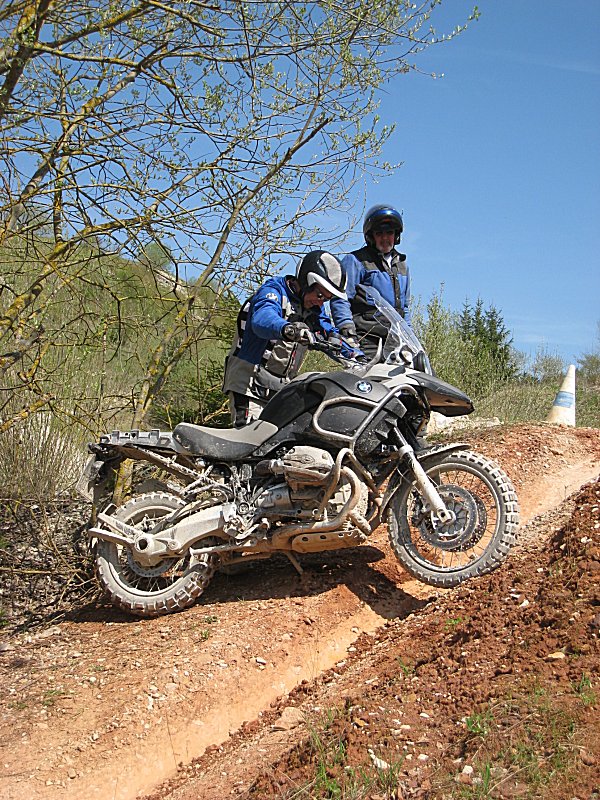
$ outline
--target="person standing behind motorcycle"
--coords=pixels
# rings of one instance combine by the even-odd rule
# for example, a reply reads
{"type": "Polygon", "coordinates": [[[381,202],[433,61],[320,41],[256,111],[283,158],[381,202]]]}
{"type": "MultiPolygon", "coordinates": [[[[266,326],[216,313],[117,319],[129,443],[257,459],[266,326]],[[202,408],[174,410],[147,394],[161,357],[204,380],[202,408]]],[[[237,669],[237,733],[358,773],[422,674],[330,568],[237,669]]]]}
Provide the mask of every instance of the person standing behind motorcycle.
{"type": "Polygon", "coordinates": [[[269,399],[297,374],[314,338],[313,333],[318,332],[341,347],[337,332],[323,307],[324,303],[334,297],[350,311],[345,290],[345,277],[339,260],[330,253],[319,250],[310,252],[299,263],[296,274],[268,279],[242,306],[237,318],[237,333],[226,361],[223,391],[229,395],[232,419],[234,427],[242,427],[257,418],[269,399]]]}
{"type": "Polygon", "coordinates": [[[369,209],[364,217],[363,232],[366,245],[342,258],[342,266],[346,279],[346,292],[350,303],[332,299],[331,306],[333,319],[342,336],[358,340],[360,347],[369,358],[375,356],[380,341],[385,342],[388,329],[377,320],[375,308],[360,286],[373,287],[396,309],[410,325],[411,319],[409,306],[410,298],[410,275],[405,254],[398,252],[395,247],[399,244],[403,228],[402,215],[390,205],[380,204],[369,209]]]}

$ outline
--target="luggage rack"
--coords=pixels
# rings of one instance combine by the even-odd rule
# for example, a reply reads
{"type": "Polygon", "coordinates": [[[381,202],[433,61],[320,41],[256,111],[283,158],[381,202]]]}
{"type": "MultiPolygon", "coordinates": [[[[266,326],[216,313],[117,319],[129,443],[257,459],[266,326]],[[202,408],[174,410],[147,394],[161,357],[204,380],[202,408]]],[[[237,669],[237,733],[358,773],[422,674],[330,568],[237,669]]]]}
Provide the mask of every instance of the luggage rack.
{"type": "Polygon", "coordinates": [[[174,444],[171,431],[162,431],[159,429],[153,429],[149,431],[142,431],[135,429],[127,431],[114,430],[107,434],[101,435],[99,440],[100,444],[121,445],[131,444],[137,446],[168,447],[166,448],[179,449],[174,444]]]}

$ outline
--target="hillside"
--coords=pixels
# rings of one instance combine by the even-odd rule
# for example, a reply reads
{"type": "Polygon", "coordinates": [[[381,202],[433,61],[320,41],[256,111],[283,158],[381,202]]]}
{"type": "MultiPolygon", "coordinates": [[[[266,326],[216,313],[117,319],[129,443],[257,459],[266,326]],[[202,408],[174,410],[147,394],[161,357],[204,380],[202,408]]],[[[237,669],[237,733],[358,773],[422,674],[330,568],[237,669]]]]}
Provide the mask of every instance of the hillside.
{"type": "Polygon", "coordinates": [[[498,460],[510,474],[520,498],[523,524],[519,546],[502,570],[447,593],[414,582],[398,567],[388,548],[384,528],[375,533],[370,545],[345,552],[304,557],[302,579],[285,559],[271,561],[238,578],[217,577],[201,604],[177,616],[146,621],[132,620],[107,607],[94,605],[27,634],[5,632],[0,647],[3,693],[0,702],[1,781],[5,800],[102,798],[168,800],[223,798],[357,798],[530,797],[587,800],[599,792],[600,740],[594,722],[598,698],[600,602],[600,430],[541,426],[503,426],[464,435],[474,448],[498,460]]]}

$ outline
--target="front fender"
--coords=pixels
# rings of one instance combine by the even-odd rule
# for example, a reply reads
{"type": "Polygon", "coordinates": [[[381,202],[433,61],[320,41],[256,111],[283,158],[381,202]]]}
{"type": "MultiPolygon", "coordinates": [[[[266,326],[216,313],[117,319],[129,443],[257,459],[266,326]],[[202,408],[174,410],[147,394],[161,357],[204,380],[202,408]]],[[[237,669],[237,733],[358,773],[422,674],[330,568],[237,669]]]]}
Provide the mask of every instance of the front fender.
{"type": "MultiPolygon", "coordinates": [[[[406,481],[412,482],[412,477],[408,474],[409,470],[399,465],[390,478],[383,498],[379,516],[382,521],[385,517],[385,513],[390,502],[401,486],[406,481]]],[[[415,455],[426,471],[428,463],[431,459],[436,458],[443,453],[447,453],[469,449],[469,445],[465,443],[452,443],[438,445],[419,451],[415,451],[415,455]]]]}

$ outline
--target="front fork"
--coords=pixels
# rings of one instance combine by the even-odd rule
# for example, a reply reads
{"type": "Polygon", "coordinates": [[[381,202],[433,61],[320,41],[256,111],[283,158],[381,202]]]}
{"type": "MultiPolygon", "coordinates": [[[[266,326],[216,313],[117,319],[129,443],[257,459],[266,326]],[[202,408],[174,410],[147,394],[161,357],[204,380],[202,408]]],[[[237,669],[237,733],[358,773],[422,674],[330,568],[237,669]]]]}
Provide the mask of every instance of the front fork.
{"type": "Polygon", "coordinates": [[[427,502],[423,510],[431,515],[432,522],[435,526],[436,522],[447,525],[455,521],[455,513],[447,508],[435,485],[428,476],[417,458],[413,449],[399,431],[395,431],[399,441],[398,454],[408,463],[415,478],[416,487],[427,502]]]}

